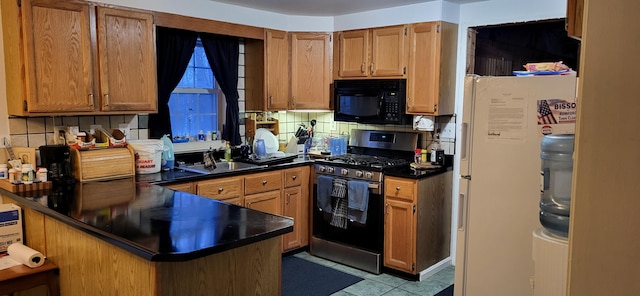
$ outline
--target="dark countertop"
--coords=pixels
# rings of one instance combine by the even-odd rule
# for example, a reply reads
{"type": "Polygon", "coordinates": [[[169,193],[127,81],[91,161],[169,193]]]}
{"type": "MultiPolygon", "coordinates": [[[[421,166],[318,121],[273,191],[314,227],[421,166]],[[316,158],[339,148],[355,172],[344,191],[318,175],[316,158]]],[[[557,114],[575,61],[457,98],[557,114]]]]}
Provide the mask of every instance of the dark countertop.
{"type": "Polygon", "coordinates": [[[278,236],[293,231],[293,219],[237,206],[183,192],[179,192],[129,178],[109,181],[79,183],[64,191],[59,187],[46,191],[15,193],[0,189],[0,193],[36,211],[40,212],[72,227],[129,251],[150,261],[185,261],[210,255],[278,236]]]}
{"type": "Polygon", "coordinates": [[[157,173],[140,175],[136,175],[136,180],[139,182],[146,182],[154,184],[163,185],[174,183],[205,180],[215,178],[226,177],[238,175],[283,169],[299,166],[309,165],[313,163],[313,159],[306,156],[301,156],[289,162],[271,165],[264,167],[259,166],[250,170],[246,170],[230,171],[212,174],[202,174],[178,168],[168,171],[164,171],[157,173]]]}

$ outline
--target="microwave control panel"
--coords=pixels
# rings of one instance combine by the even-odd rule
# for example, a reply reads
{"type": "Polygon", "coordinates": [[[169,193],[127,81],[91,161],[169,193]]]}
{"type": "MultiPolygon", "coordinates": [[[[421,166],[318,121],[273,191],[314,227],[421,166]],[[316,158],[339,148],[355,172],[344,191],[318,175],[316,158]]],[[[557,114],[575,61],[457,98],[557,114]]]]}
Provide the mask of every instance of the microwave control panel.
{"type": "Polygon", "coordinates": [[[401,115],[403,106],[401,106],[400,101],[398,97],[398,93],[394,91],[385,91],[384,96],[383,102],[384,102],[383,110],[384,120],[390,122],[397,122],[401,121],[401,115]]]}

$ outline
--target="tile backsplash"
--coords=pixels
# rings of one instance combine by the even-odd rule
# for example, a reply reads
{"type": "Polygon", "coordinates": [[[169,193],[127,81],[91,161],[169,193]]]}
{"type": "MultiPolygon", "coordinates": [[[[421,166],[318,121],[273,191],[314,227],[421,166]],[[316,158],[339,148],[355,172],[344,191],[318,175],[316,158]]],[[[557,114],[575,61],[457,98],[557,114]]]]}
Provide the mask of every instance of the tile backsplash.
{"type": "Polygon", "coordinates": [[[54,136],[56,132],[69,126],[78,126],[81,131],[88,131],[91,125],[98,125],[107,130],[117,129],[127,125],[130,133],[126,135],[127,139],[147,139],[149,134],[148,129],[148,114],[134,114],[132,115],[111,115],[89,116],[72,116],[38,117],[9,117],[9,125],[11,145],[17,147],[24,146],[36,148],[43,145],[55,144],[54,136]]]}

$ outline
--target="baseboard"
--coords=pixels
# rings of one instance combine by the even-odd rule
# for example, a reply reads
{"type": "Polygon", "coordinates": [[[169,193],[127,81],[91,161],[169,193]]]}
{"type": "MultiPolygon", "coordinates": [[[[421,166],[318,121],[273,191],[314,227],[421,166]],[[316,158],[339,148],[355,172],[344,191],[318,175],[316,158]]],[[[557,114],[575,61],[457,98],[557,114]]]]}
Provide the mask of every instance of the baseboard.
{"type": "Polygon", "coordinates": [[[425,280],[434,275],[440,271],[450,266],[452,266],[452,262],[451,257],[448,257],[420,272],[419,275],[419,281],[421,281],[425,280]]]}

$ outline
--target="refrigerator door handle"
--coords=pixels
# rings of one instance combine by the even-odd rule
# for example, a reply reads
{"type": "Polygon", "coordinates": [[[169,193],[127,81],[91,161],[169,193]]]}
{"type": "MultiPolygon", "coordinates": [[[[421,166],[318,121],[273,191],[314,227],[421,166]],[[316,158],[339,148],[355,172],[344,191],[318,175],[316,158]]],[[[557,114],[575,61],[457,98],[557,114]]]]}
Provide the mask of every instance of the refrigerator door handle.
{"type": "Polygon", "coordinates": [[[467,138],[468,124],[465,122],[463,122],[461,128],[461,159],[465,160],[467,157],[467,138]]]}
{"type": "Polygon", "coordinates": [[[465,199],[466,201],[464,192],[459,194],[458,209],[458,230],[460,231],[464,231],[464,224],[466,213],[464,210],[466,208],[465,199]]]}

